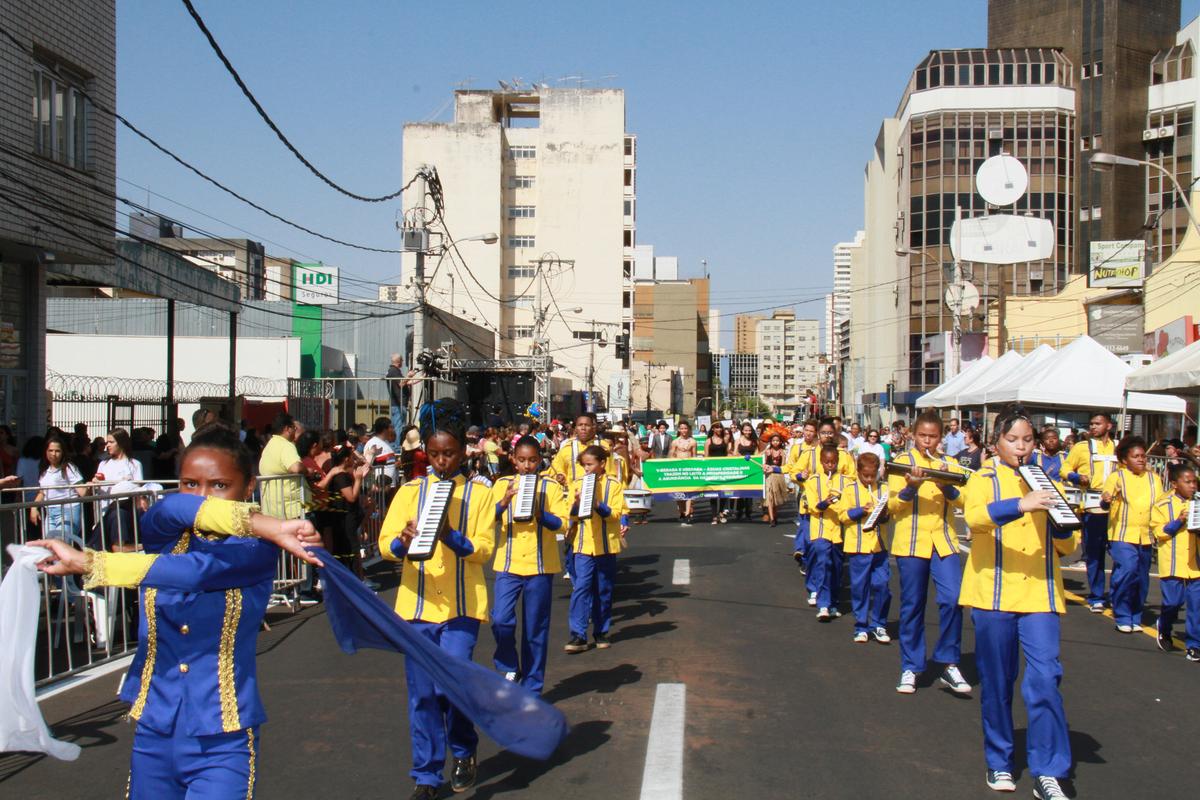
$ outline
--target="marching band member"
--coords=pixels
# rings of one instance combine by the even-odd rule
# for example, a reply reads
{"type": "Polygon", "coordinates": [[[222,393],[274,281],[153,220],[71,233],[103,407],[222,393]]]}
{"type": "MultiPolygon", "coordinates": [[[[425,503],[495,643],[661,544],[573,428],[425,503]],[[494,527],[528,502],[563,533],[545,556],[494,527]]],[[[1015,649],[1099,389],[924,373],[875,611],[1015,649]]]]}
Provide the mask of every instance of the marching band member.
{"type": "MultiPolygon", "coordinates": [[[[490,489],[465,479],[460,469],[465,456],[466,437],[459,405],[439,400],[429,418],[422,419],[422,431],[433,474],[409,482],[398,489],[379,533],[379,551],[386,560],[404,561],[416,530],[420,507],[431,484],[445,479],[455,482],[446,513],[447,524],[442,527],[432,558],[405,563],[395,605],[396,613],[448,653],[471,661],[481,623],[488,621],[488,600],[482,565],[491,557],[494,544],[495,509],[490,489]]],[[[437,796],[442,782],[447,743],[453,756],[451,788],[458,793],[475,784],[478,735],[471,721],[445,699],[431,678],[410,656],[405,658],[413,766],[410,774],[416,783],[411,800],[431,800],[437,796]]]]}
{"type": "MultiPolygon", "coordinates": [[[[810,520],[804,488],[804,483],[809,476],[815,474],[819,468],[819,445],[817,441],[817,425],[815,420],[809,419],[804,422],[801,431],[801,438],[790,444],[787,459],[781,471],[798,486],[797,528],[794,543],[794,551],[793,556],[800,565],[801,570],[807,573],[805,556],[809,537],[809,528],[810,520]]],[[[815,590],[811,585],[808,589],[810,595],[815,590]]]]}
{"type": "Polygon", "coordinates": [[[1132,634],[1140,630],[1144,605],[1149,591],[1149,577],[1153,538],[1150,527],[1150,515],[1153,505],[1164,492],[1158,475],[1147,469],[1146,442],[1139,436],[1127,436],[1116,446],[1116,454],[1121,466],[1104,482],[1101,504],[1109,513],[1107,537],[1114,566],[1111,583],[1113,613],[1117,632],[1132,634]]]}
{"type": "Polygon", "coordinates": [[[540,446],[533,436],[524,436],[517,441],[512,454],[517,474],[499,478],[492,490],[500,530],[493,567],[495,578],[492,628],[496,643],[494,664],[509,680],[518,681],[533,692],[540,693],[543,687],[548,648],[553,581],[561,566],[555,533],[562,528],[566,512],[563,492],[558,483],[542,476],[538,479],[534,503],[534,517],[528,520],[515,520],[512,505],[519,486],[519,475],[537,475],[541,460],[540,446]],[[519,658],[516,645],[517,601],[522,601],[523,636],[519,658]]]}
{"type": "Polygon", "coordinates": [[[842,527],[835,505],[842,495],[845,478],[838,470],[840,455],[845,451],[840,451],[834,442],[821,446],[820,457],[821,469],[804,483],[806,501],[810,511],[809,573],[807,577],[815,583],[815,597],[810,595],[810,605],[817,604],[817,621],[826,622],[841,614],[837,611],[842,566],[842,527]]]}
{"type": "MultiPolygon", "coordinates": [[[[609,444],[598,434],[595,413],[585,412],[578,415],[574,422],[573,435],[562,442],[551,463],[550,472],[560,485],[565,490],[584,474],[577,461],[583,449],[592,445],[599,445],[609,449],[609,444]]],[[[564,577],[569,580],[573,572],[572,545],[576,531],[576,523],[571,521],[564,535],[564,577]]]]}
{"type": "Polygon", "coordinates": [[[615,577],[617,555],[624,547],[624,537],[628,530],[627,514],[622,483],[605,474],[605,463],[610,454],[597,444],[583,450],[579,457],[579,465],[585,473],[596,475],[595,505],[591,515],[580,517],[579,505],[583,476],[572,484],[572,503],[570,515],[579,525],[573,551],[575,567],[570,604],[570,639],[563,649],[568,653],[578,653],[588,650],[587,631],[591,620],[596,649],[610,648],[608,634],[611,626],[613,582],[615,577]]]}
{"type": "MultiPolygon", "coordinates": [[[[1066,482],[1094,492],[1100,492],[1116,463],[1115,446],[1110,434],[1113,424],[1112,417],[1108,413],[1100,412],[1092,415],[1089,421],[1089,440],[1075,444],[1070,450],[1062,466],[1062,472],[1066,482]]],[[[1101,510],[1083,512],[1083,554],[1088,576],[1089,592],[1086,601],[1091,613],[1102,613],[1109,600],[1105,587],[1105,553],[1107,549],[1108,512],[1101,510]]]]}
{"type": "Polygon", "coordinates": [[[886,509],[872,530],[863,530],[864,522],[879,501],[879,481],[882,464],[878,456],[872,453],[864,453],[857,458],[857,478],[846,482],[841,499],[837,505],[839,519],[843,526],[843,549],[849,564],[852,606],[855,618],[854,643],[866,643],[872,635],[882,645],[891,641],[886,629],[886,622],[891,601],[889,560],[879,533],[886,514],[886,509]]]}
{"type": "Polygon", "coordinates": [[[253,536],[297,544],[287,549],[301,555],[297,534],[318,535],[307,520],[281,520],[254,513],[257,508],[246,503],[254,488],[254,460],[234,431],[216,423],[197,431],[181,458],[179,494],[162,496],[141,518],[140,531],[145,553],[80,551],[57,539],[28,543],[52,549],[56,561],[39,563],[39,569],[51,575],[84,574],[86,590],[101,586],[139,588],[139,645],[120,692],[120,699],[131,704],[128,717],[136,722],[127,797],[151,799],[197,797],[254,797],[260,727],[267,719],[257,688],[255,644],[272,589],[278,555],[276,546],[253,536]]]}
{"type": "Polygon", "coordinates": [[[1061,483],[1063,479],[1062,469],[1065,457],[1061,447],[1061,441],[1057,429],[1050,427],[1045,427],[1039,437],[1040,448],[1033,454],[1033,462],[1042,468],[1049,478],[1053,481],[1061,483]]]}
{"type": "Polygon", "coordinates": [[[1158,645],[1165,652],[1173,649],[1172,632],[1179,610],[1186,605],[1186,657],[1188,661],[1200,662],[1200,563],[1197,558],[1200,547],[1200,532],[1187,530],[1186,525],[1188,510],[1197,490],[1197,469],[1187,462],[1171,465],[1169,474],[1172,492],[1157,501],[1151,513],[1152,530],[1158,545],[1158,569],[1162,599],[1161,614],[1156,624],[1158,645]]]}
{"type": "Polygon", "coordinates": [[[957,666],[961,656],[962,612],[958,604],[962,575],[958,541],[953,525],[953,508],[962,508],[963,498],[957,487],[928,480],[922,468],[963,473],[958,465],[932,456],[942,439],[943,422],[937,412],[924,412],[913,425],[913,448],[896,456],[894,462],[911,467],[909,474],[896,473],[889,477],[889,514],[894,523],[891,548],[899,572],[901,595],[899,619],[899,637],[902,671],[896,690],[904,695],[916,692],[916,677],[926,669],[925,612],[929,580],[933,578],[939,612],[939,637],[932,660],[946,665],[940,677],[942,683],[957,694],[969,694],[971,689],[957,666]]]}
{"type": "Polygon", "coordinates": [[[1016,469],[1034,451],[1034,426],[1019,406],[1002,411],[996,423],[997,455],[970,478],[965,489],[965,519],[973,535],[973,545],[967,558],[960,602],[972,609],[980,687],[987,785],[996,791],[1014,791],[1012,691],[1019,670],[1018,657],[1023,650],[1025,663],[1022,691],[1028,717],[1027,758],[1036,797],[1046,800],[1066,798],[1057,780],[1067,775],[1071,766],[1071,750],[1060,685],[1063,672],[1059,658],[1060,616],[1067,611],[1059,559],[1076,547],[1075,535],[1052,524],[1046,512],[1058,499],[1054,490],[1029,490],[1016,469]]]}

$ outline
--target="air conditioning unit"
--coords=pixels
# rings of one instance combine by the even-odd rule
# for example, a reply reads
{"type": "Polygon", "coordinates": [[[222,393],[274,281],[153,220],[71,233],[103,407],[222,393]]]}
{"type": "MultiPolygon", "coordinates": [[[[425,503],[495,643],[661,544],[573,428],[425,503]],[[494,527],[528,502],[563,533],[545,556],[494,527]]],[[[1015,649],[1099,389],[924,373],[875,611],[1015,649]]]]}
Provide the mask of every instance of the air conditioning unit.
{"type": "Polygon", "coordinates": [[[902,158],[904,154],[904,149],[902,145],[898,145],[896,153],[897,156],[902,158]]]}
{"type": "Polygon", "coordinates": [[[1143,141],[1149,141],[1156,140],[1159,136],[1158,129],[1145,129],[1142,134],[1143,141]]]}
{"type": "Polygon", "coordinates": [[[990,128],[988,131],[988,139],[994,140],[1003,139],[1003,128],[990,128]]]}
{"type": "Polygon", "coordinates": [[[1044,280],[1044,267],[1035,267],[1031,266],[1029,269],[1028,276],[1030,281],[1040,281],[1044,280]]]}
{"type": "Polygon", "coordinates": [[[1175,126],[1165,126],[1158,129],[1158,138],[1173,138],[1175,134],[1175,126]]]}

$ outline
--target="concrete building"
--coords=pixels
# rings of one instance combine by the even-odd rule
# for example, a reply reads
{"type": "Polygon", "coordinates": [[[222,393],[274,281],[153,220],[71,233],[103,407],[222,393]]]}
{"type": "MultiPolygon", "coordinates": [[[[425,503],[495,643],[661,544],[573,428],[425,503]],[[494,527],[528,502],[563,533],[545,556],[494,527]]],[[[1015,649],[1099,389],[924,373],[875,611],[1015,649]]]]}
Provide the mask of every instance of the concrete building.
{"type": "Polygon", "coordinates": [[[742,398],[754,398],[758,396],[758,364],[759,358],[756,353],[731,353],[727,355],[729,363],[729,383],[728,390],[733,402],[730,404],[737,408],[737,399],[742,398]]]}
{"type": "Polygon", "coordinates": [[[797,319],[793,311],[781,310],[760,321],[757,326],[756,350],[758,357],[758,395],[775,413],[786,412],[801,407],[807,390],[818,391],[823,376],[820,360],[820,324],[819,320],[797,319]]]}
{"type": "Polygon", "coordinates": [[[279,257],[265,254],[263,258],[264,270],[264,294],[262,299],[266,301],[274,301],[289,300],[293,299],[294,267],[296,262],[292,259],[279,257]]]}
{"type": "Polygon", "coordinates": [[[851,263],[853,250],[862,247],[865,236],[865,231],[857,231],[853,241],[837,243],[833,249],[833,292],[826,296],[825,325],[825,350],[836,364],[836,355],[841,349],[839,338],[841,323],[849,319],[851,308],[851,263]]]}
{"type": "Polygon", "coordinates": [[[409,289],[403,285],[391,284],[389,285],[380,285],[378,288],[378,300],[381,302],[401,302],[409,296],[409,289]]]}
{"type": "Polygon", "coordinates": [[[705,277],[683,280],[638,281],[634,282],[633,335],[631,341],[631,353],[634,360],[631,369],[634,376],[643,371],[645,364],[665,364],[677,370],[681,386],[672,409],[687,416],[695,415],[699,403],[701,413],[710,413],[713,396],[708,322],[710,314],[709,301],[710,281],[705,277]]]}
{"type": "MultiPolygon", "coordinates": [[[[549,351],[557,365],[554,375],[569,387],[586,388],[590,353],[594,354],[593,372],[602,382],[625,365],[614,357],[614,349],[579,346],[597,331],[609,341],[631,332],[636,234],[636,137],[626,133],[624,91],[609,89],[535,88],[511,91],[456,91],[452,123],[409,123],[403,131],[403,173],[410,176],[426,163],[438,169],[453,237],[467,237],[494,231],[501,235],[498,248],[468,242],[459,247],[471,275],[464,275],[461,264],[442,269],[430,288],[431,300],[446,308],[453,293],[456,311],[465,308],[493,327],[498,335],[498,355],[525,355],[531,353],[539,309],[535,309],[540,277],[549,351]]],[[[402,258],[403,273],[411,277],[415,258],[409,253],[402,258]]],[[[415,188],[405,195],[405,209],[418,205],[415,188]]],[[[605,386],[595,387],[603,397],[605,386]]]]}
{"type": "Polygon", "coordinates": [[[1137,158],[1143,158],[1142,130],[1147,113],[1146,79],[1155,55],[1172,47],[1180,24],[1180,0],[988,0],[988,47],[998,49],[1039,47],[1060,48],[1074,71],[1076,129],[1071,148],[1072,161],[1081,166],[1071,175],[1076,201],[1073,272],[1086,273],[1091,241],[1141,238],[1147,185],[1136,169],[1099,173],[1083,167],[1094,150],[1137,158]]]}
{"type": "MultiPolygon", "coordinates": [[[[238,286],[241,298],[248,300],[263,300],[267,294],[266,253],[262,243],[246,239],[221,239],[202,237],[166,237],[157,239],[157,244],[175,251],[195,265],[213,272],[228,282],[238,286]]],[[[291,297],[290,288],[278,285],[283,273],[277,272],[273,279],[277,295],[281,289],[289,289],[287,299],[291,297]]]]}
{"type": "Polygon", "coordinates": [[[765,317],[761,315],[751,314],[740,314],[735,317],[735,329],[734,352],[746,354],[756,353],[757,341],[757,323],[765,317]]]}

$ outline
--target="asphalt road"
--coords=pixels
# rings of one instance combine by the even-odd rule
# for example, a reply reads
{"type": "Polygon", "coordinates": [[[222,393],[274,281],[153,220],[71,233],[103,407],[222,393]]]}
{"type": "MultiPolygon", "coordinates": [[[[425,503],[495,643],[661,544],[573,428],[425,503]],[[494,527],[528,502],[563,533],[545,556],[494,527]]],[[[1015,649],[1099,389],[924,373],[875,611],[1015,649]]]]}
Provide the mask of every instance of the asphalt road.
{"type": "MultiPolygon", "coordinates": [[[[567,713],[574,730],[553,762],[536,763],[498,751],[490,741],[481,742],[478,786],[462,797],[494,797],[670,800],[671,794],[642,792],[656,690],[661,684],[685,685],[686,709],[682,732],[682,798],[987,798],[977,698],[963,699],[934,686],[936,672],[925,675],[913,697],[894,693],[900,659],[895,645],[853,644],[850,616],[820,625],[805,602],[801,580],[791,558],[790,524],[677,525],[664,505],[655,522],[634,528],[619,569],[611,650],[563,655],[569,583],[558,581],[546,697],[567,713]],[[690,569],[690,584],[672,583],[684,558],[690,569]]],[[[411,788],[402,658],[369,650],[350,657],[337,650],[319,605],[294,616],[271,616],[273,628],[259,639],[259,678],[270,721],[261,731],[258,797],[406,798],[411,788]]],[[[1063,625],[1064,692],[1075,763],[1071,794],[1088,798],[1194,797],[1190,776],[1200,732],[1195,700],[1200,666],[1158,651],[1149,635],[1124,636],[1113,632],[1111,621],[1073,604],[1063,625]]],[[[0,756],[0,796],[22,799],[122,797],[133,731],[114,696],[119,675],[110,675],[42,702],[43,713],[56,734],[85,747],[74,764],[19,754],[0,756]]],[[[1017,691],[1019,797],[1032,794],[1023,754],[1024,714],[1017,691]]],[[[967,615],[963,672],[974,684],[973,633],[967,615]]],[[[475,656],[490,664],[492,638],[485,627],[475,656]]],[[[1083,572],[1066,572],[1067,588],[1080,592],[1083,572]]],[[[930,630],[937,632],[931,591],[930,630]]],[[[1159,602],[1155,580],[1150,604],[1159,602]]]]}

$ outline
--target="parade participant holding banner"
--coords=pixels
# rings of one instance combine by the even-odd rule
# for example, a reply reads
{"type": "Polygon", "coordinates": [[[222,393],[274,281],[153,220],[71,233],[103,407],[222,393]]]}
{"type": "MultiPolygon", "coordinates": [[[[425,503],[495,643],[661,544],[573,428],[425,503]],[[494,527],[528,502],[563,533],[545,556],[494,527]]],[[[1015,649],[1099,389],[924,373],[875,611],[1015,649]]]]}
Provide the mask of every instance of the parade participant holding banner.
{"type": "MultiPolygon", "coordinates": [[[[668,458],[678,458],[687,459],[696,458],[698,454],[697,441],[691,436],[691,424],[683,420],[677,426],[678,436],[671,442],[668,453],[668,458]]],[[[693,501],[689,496],[687,499],[677,501],[677,509],[679,513],[679,521],[685,525],[691,525],[693,521],[693,501]]]]}
{"type": "Polygon", "coordinates": [[[775,527],[777,523],[777,510],[788,500],[788,493],[785,479],[782,472],[786,454],[783,448],[784,438],[780,433],[776,432],[770,435],[768,447],[763,451],[764,497],[770,527],[775,527]]]}
{"type": "Polygon", "coordinates": [[[1047,513],[1060,499],[1053,489],[1031,490],[1017,469],[1034,452],[1034,427],[1020,406],[1002,411],[996,424],[998,454],[969,479],[964,489],[966,521],[974,537],[965,570],[960,603],[972,609],[980,687],[987,786],[998,791],[1015,791],[1014,734],[1011,697],[1019,668],[1018,655],[1024,652],[1025,668],[1022,688],[1028,719],[1026,742],[1028,765],[1034,781],[1034,796],[1046,800],[1066,798],[1057,780],[1069,774],[1072,760],[1068,729],[1059,685],[1064,671],[1059,658],[1061,617],[1067,610],[1059,559],[1076,548],[1073,532],[1056,527],[1047,513]]]}
{"type": "Polygon", "coordinates": [[[855,618],[854,643],[867,643],[870,636],[883,645],[892,641],[885,627],[891,600],[889,559],[879,532],[886,515],[886,497],[880,498],[882,462],[874,453],[864,453],[857,458],[857,478],[844,484],[842,497],[836,506],[842,527],[843,551],[849,563],[852,607],[855,618]],[[865,526],[877,504],[882,501],[885,507],[870,529],[865,526]]]}
{"type": "Polygon", "coordinates": [[[919,416],[913,427],[914,447],[889,462],[889,513],[894,523],[891,549],[896,558],[901,590],[899,637],[902,671],[896,690],[904,695],[916,692],[916,677],[926,669],[925,613],[930,577],[935,585],[939,615],[939,636],[932,659],[946,665],[940,678],[942,683],[956,693],[969,694],[971,690],[957,666],[961,656],[962,612],[958,604],[962,575],[958,539],[952,524],[954,508],[962,508],[963,500],[960,490],[954,485],[930,479],[924,470],[934,469],[944,473],[966,474],[960,466],[933,455],[942,437],[942,420],[936,412],[926,412],[919,416]]]}
{"type": "MultiPolygon", "coordinates": [[[[401,486],[394,498],[379,533],[379,550],[384,559],[405,562],[395,605],[396,613],[446,652],[470,661],[482,622],[488,621],[488,595],[482,567],[492,555],[494,544],[495,508],[489,488],[465,479],[460,468],[466,454],[466,434],[461,406],[452,402],[441,401],[422,411],[421,430],[433,473],[401,486]],[[436,542],[431,556],[422,560],[409,559],[409,550],[418,536],[418,518],[435,484],[445,481],[454,482],[440,522],[435,520],[436,542]]],[[[426,671],[406,654],[405,669],[409,698],[409,717],[413,766],[410,774],[416,784],[412,800],[432,800],[442,784],[447,745],[453,756],[451,788],[458,793],[475,784],[478,735],[468,716],[448,702],[426,671]]]]}
{"type": "MultiPolygon", "coordinates": [[[[1088,490],[1096,496],[1100,493],[1109,476],[1116,467],[1115,445],[1110,435],[1113,424],[1112,418],[1108,413],[1100,412],[1091,416],[1089,423],[1089,437],[1087,441],[1077,443],[1070,450],[1062,466],[1062,471],[1065,481],[1088,490]]],[[[1087,572],[1089,591],[1086,601],[1092,613],[1102,613],[1110,600],[1105,588],[1105,555],[1108,543],[1108,512],[1097,503],[1089,503],[1085,500],[1083,519],[1083,554],[1087,572]]]]}

